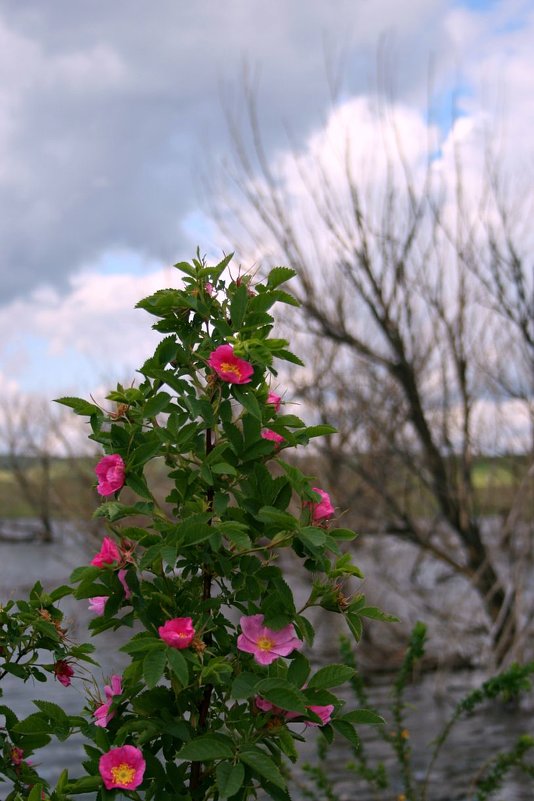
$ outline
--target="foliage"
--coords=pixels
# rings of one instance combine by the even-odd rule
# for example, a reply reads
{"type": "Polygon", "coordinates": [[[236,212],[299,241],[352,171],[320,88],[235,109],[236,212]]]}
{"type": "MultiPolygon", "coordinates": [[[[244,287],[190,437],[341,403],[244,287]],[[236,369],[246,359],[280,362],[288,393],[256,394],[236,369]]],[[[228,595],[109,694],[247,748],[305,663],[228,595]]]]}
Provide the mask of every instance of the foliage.
{"type": "MultiPolygon", "coordinates": [[[[340,646],[343,663],[354,670],[350,683],[356,701],[363,707],[358,720],[376,725],[376,733],[391,749],[394,755],[394,764],[388,768],[382,760],[373,765],[362,741],[352,744],[352,758],[346,767],[349,772],[363,780],[368,785],[376,799],[390,799],[398,784],[397,777],[399,773],[402,790],[396,797],[405,801],[426,801],[431,798],[432,772],[437,759],[453,728],[461,719],[471,715],[484,703],[497,701],[508,702],[531,690],[534,663],[514,664],[469,693],[457,703],[447,722],[433,742],[424,778],[414,779],[410,738],[404,715],[406,707],[405,691],[425,650],[426,626],[418,621],[414,627],[401,665],[391,684],[392,704],[382,718],[370,702],[365,683],[357,668],[351,640],[342,636],[340,646]],[[391,721],[393,725],[384,725],[384,719],[391,721]]],[[[475,772],[471,781],[466,776],[466,801],[485,801],[498,792],[511,770],[515,770],[534,780],[534,765],[525,758],[534,747],[534,737],[525,733],[519,737],[509,750],[490,754],[486,762],[475,772]]],[[[330,780],[327,766],[329,743],[322,737],[318,744],[318,762],[302,766],[308,782],[301,788],[305,797],[317,801],[327,797],[329,801],[340,801],[334,783],[330,780]]],[[[356,720],[355,713],[351,713],[351,719],[356,720]]]]}
{"type": "Polygon", "coordinates": [[[133,632],[122,648],[130,663],[106,690],[106,702],[90,700],[84,715],[70,716],[54,704],[36,701],[36,711],[20,722],[5,706],[1,771],[14,785],[8,800],[49,798],[59,801],[97,790],[97,801],[110,801],[121,785],[126,798],[159,800],[252,799],[260,787],[276,801],[288,801],[286,762],[296,760],[296,744],[307,726],[317,725],[329,743],[337,735],[357,744],[356,724],[371,722],[363,715],[346,711],[333,689],[355,676],[350,665],[333,665],[314,671],[306,653],[313,648],[314,630],[305,612],[316,605],[343,616],[354,638],[360,639],[363,617],[394,619],[367,605],[363,595],[345,596],[345,581],[362,576],[342,546],[356,535],[329,522],[330,512],[317,512],[327,493],[312,486],[314,481],[284,459],[285,449],[306,445],[312,437],[329,435],[334,429],[326,425],[307,426],[297,416],[278,412],[270,394],[269,377],[277,377],[277,359],[300,364],[285,340],[272,337],[273,318],[269,311],[276,302],[295,305],[294,297],[279,287],[294,275],[288,268],[274,268],[264,283],[253,286],[249,276],[224,279],[231,257],[210,268],[201,258],[175,265],[184,279],[182,289],[162,289],[137,305],[156,318],[153,328],[164,335],[153,355],[141,366],[139,383],[110,391],[111,411],[80,398],[63,398],[58,401],[89,420],[92,439],[108,454],[97,466],[102,501],[94,515],[107,523],[108,535],[90,565],[75,569],[70,584],[46,596],[37,584],[29,600],[2,611],[3,669],[23,679],[44,679],[46,670],[67,685],[81,660],[90,661],[91,646],[67,646],[55,602],[71,591],[77,600],[90,599],[96,615],[89,628],[94,636],[106,630],[133,632]],[[39,778],[26,759],[54,736],[62,740],[79,731],[86,739],[85,775],[72,779],[63,771],[54,790],[39,778]],[[282,570],[282,550],[293,550],[311,576],[310,598],[298,609],[282,570]],[[148,468],[154,461],[164,465],[170,487],[164,504],[155,499],[148,468]],[[261,632],[253,643],[245,642],[247,619],[261,632]],[[131,503],[120,500],[122,483],[134,494],[131,503]],[[53,654],[53,665],[39,662],[42,650],[53,654]]]}

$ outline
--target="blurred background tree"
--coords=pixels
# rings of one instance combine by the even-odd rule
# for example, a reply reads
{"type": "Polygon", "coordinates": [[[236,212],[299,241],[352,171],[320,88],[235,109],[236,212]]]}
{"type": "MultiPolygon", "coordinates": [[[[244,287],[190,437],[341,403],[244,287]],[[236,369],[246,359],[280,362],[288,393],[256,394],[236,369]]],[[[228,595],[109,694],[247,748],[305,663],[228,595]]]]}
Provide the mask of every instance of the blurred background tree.
{"type": "MultiPolygon", "coordinates": [[[[531,570],[534,499],[534,281],[525,228],[529,221],[529,195],[521,195],[520,183],[503,183],[499,155],[484,131],[466,135],[459,117],[441,150],[435,139],[436,130],[390,100],[355,99],[336,105],[323,131],[310,138],[305,149],[266,157],[253,82],[245,79],[246,116],[227,111],[234,155],[208,184],[212,216],[244,262],[265,269],[279,262],[296,268],[301,311],[285,321],[291,338],[301,337],[308,369],[287,378],[310,417],[335,423],[339,431],[317,453],[319,468],[341,507],[358,509],[349,522],[377,542],[388,536],[409,544],[411,579],[426,575],[424,612],[449,625],[450,639],[484,628],[497,664],[523,654],[534,608],[527,578],[531,570]],[[446,605],[437,587],[452,580],[452,597],[446,605]]],[[[380,575],[406,594],[406,582],[398,577],[407,564],[399,562],[397,569],[384,567],[380,575]]],[[[395,552],[382,547],[377,559],[390,562],[395,552]]]]}

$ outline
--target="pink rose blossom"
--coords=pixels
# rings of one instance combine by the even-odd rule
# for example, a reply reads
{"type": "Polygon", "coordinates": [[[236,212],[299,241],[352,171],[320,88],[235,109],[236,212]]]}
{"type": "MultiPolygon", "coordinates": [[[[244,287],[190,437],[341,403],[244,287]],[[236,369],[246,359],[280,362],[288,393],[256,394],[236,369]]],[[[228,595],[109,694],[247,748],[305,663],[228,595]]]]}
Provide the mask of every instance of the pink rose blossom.
{"type": "Polygon", "coordinates": [[[88,610],[94,613],[97,617],[103,615],[105,610],[105,606],[109,596],[97,596],[95,597],[89,598],[89,605],[88,610]]]}
{"type": "Polygon", "coordinates": [[[279,412],[281,404],[282,397],[271,391],[269,391],[267,398],[267,403],[273,405],[277,413],[279,412]]]}
{"type": "Polygon", "coordinates": [[[204,290],[208,296],[209,294],[210,298],[213,294],[213,286],[210,282],[206,282],[204,286],[204,290]]]}
{"type": "MultiPolygon", "coordinates": [[[[263,712],[269,712],[273,714],[283,716],[286,720],[290,721],[296,718],[300,717],[299,713],[281,709],[270,702],[257,695],[255,700],[256,706],[263,712]]],[[[317,705],[311,705],[306,707],[321,719],[321,723],[317,723],[313,721],[304,721],[306,726],[323,726],[330,722],[332,713],[334,710],[334,705],[327,705],[323,706],[317,705]]]]}
{"type": "Polygon", "coordinates": [[[58,660],[54,665],[53,670],[56,678],[63,686],[67,687],[71,685],[71,680],[74,675],[74,670],[66,660],[58,660]]]}
{"type": "Polygon", "coordinates": [[[305,505],[311,507],[312,511],[312,521],[314,524],[322,522],[334,516],[335,514],[335,509],[331,502],[329,494],[325,491],[315,486],[311,489],[321,497],[321,502],[306,502],[305,505]]]}
{"type": "Polygon", "coordinates": [[[240,384],[249,383],[254,370],[253,366],[247,361],[235,356],[233,346],[226,344],[218,347],[212,352],[208,360],[209,365],[224,382],[240,384]]]}
{"type": "Polygon", "coordinates": [[[90,565],[98,567],[102,567],[107,564],[112,564],[120,561],[120,552],[118,547],[114,541],[109,537],[105,536],[102,542],[101,548],[98,554],[91,560],[90,565]]]}
{"type": "Polygon", "coordinates": [[[332,712],[334,711],[334,705],[311,705],[307,707],[310,711],[314,713],[321,719],[321,723],[317,723],[312,721],[305,721],[305,726],[323,726],[329,723],[331,719],[332,712]]]}
{"type": "Polygon", "coordinates": [[[98,463],[95,468],[95,472],[98,478],[97,492],[103,496],[111,495],[122,488],[125,482],[125,465],[122,457],[118,454],[112,454],[103,457],[98,463]]]}
{"type": "Polygon", "coordinates": [[[125,598],[126,600],[130,600],[132,596],[132,592],[126,581],[127,569],[123,568],[118,571],[118,578],[124,590],[125,598]]]}
{"type": "Polygon", "coordinates": [[[114,748],[101,756],[99,762],[99,771],[107,790],[116,788],[134,790],[142,783],[146,765],[141,750],[131,745],[125,745],[120,747],[114,748]]]}
{"type": "Polygon", "coordinates": [[[22,748],[16,746],[12,746],[10,753],[10,757],[12,764],[16,766],[20,766],[24,759],[24,752],[22,748]]]}
{"type": "Polygon", "coordinates": [[[169,620],[162,626],[158,628],[159,635],[167,645],[173,648],[182,649],[189,647],[195,635],[195,630],[190,617],[184,618],[176,618],[169,620]]]}
{"type": "Polygon", "coordinates": [[[122,680],[120,675],[112,675],[110,685],[105,685],[104,690],[107,701],[98,707],[93,714],[96,719],[95,725],[102,727],[107,727],[108,723],[115,716],[115,711],[110,711],[111,704],[114,696],[121,695],[122,691],[122,680]]]}
{"type": "Polygon", "coordinates": [[[239,650],[253,654],[256,662],[261,665],[269,665],[279,657],[288,656],[294,649],[299,649],[303,646],[303,642],[297,638],[293,624],[290,624],[279,630],[275,631],[264,626],[264,615],[259,614],[250,616],[241,616],[240,623],[242,631],[237,640],[237,646],[239,650]]]}
{"type": "Polygon", "coordinates": [[[286,439],[281,435],[270,429],[265,429],[261,431],[261,437],[267,440],[274,442],[278,447],[286,439]]]}

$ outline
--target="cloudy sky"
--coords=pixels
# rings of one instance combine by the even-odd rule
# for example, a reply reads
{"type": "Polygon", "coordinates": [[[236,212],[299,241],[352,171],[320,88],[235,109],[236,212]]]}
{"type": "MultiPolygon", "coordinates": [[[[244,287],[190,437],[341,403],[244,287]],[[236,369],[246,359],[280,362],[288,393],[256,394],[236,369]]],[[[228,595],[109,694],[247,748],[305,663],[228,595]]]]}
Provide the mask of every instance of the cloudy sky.
{"type": "Polygon", "coordinates": [[[534,89],[534,2],[521,0],[301,0],[201,0],[195,4],[174,0],[92,0],[91,4],[69,0],[0,0],[0,382],[4,392],[40,392],[51,398],[66,393],[85,394],[109,379],[126,376],[147,354],[153,342],[147,316],[131,309],[139,298],[175,281],[171,263],[192,257],[198,244],[203,252],[218,256],[222,245],[209,218],[200,180],[210,166],[224,161],[231,149],[224,108],[238,112],[242,104],[242,76],[245,68],[256,76],[258,102],[268,158],[279,161],[290,144],[304,151],[335,120],[341,106],[354,112],[354,131],[373,146],[367,101],[375,93],[377,62],[386,60],[394,77],[395,104],[410,125],[426,125],[429,71],[433,76],[431,115],[443,144],[451,134],[451,98],[454,93],[462,121],[496,120],[520,171],[533,167],[534,89]],[[340,88],[335,103],[329,89],[340,88]]]}

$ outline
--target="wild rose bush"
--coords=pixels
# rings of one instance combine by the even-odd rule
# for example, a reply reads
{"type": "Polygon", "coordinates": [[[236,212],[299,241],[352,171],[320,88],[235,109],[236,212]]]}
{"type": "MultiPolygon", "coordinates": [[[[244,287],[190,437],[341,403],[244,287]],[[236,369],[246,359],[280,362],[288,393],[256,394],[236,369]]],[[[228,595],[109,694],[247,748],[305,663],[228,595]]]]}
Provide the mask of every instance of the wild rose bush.
{"type": "MultiPolygon", "coordinates": [[[[356,723],[373,722],[371,712],[345,709],[333,690],[351,678],[354,670],[340,663],[312,670],[314,630],[305,612],[315,605],[342,615],[356,640],[361,634],[363,616],[387,618],[359,595],[347,596],[344,581],[362,575],[342,548],[356,534],[335,524],[336,511],[328,494],[283,457],[285,451],[335,431],[329,425],[309,426],[285,409],[286,395],[276,383],[278,361],[301,364],[284,340],[272,337],[273,318],[269,312],[276,302],[296,305],[295,299],[280,287],[295,274],[287,268],[274,268],[265,282],[253,286],[248,276],[223,281],[231,257],[210,268],[200,259],[176,265],[183,275],[183,289],[163,289],[137,304],[157,319],[153,327],[165,336],[141,368],[139,385],[112,391],[107,398],[115,405],[108,410],[76,397],[58,401],[89,418],[92,439],[101,444],[105,454],[95,469],[102,502],[95,514],[106,521],[109,530],[91,564],[76,569],[71,578],[74,597],[91,605],[91,634],[135,627],[135,632],[121,649],[130,659],[121,676],[112,675],[100,698],[90,700],[87,716],[68,716],[52,703],[12,726],[5,736],[3,772],[16,784],[10,799],[47,797],[57,801],[95,790],[100,801],[117,797],[164,800],[251,799],[261,787],[270,798],[287,801],[287,761],[297,760],[296,744],[312,726],[330,743],[337,734],[357,744],[356,723]],[[71,780],[64,771],[55,790],[16,769],[9,748],[21,747],[25,761],[43,743],[38,737],[66,736],[80,731],[86,739],[85,775],[71,780]],[[299,610],[279,562],[283,549],[294,551],[310,575],[310,595],[299,610]],[[170,486],[164,504],[155,499],[145,468],[155,458],[165,465],[170,486]],[[125,504],[120,498],[125,485],[137,500],[125,504]]],[[[88,650],[68,651],[60,637],[54,644],[57,680],[78,681],[79,659],[90,659],[88,650]]],[[[55,626],[47,621],[48,635],[55,626]]]]}

